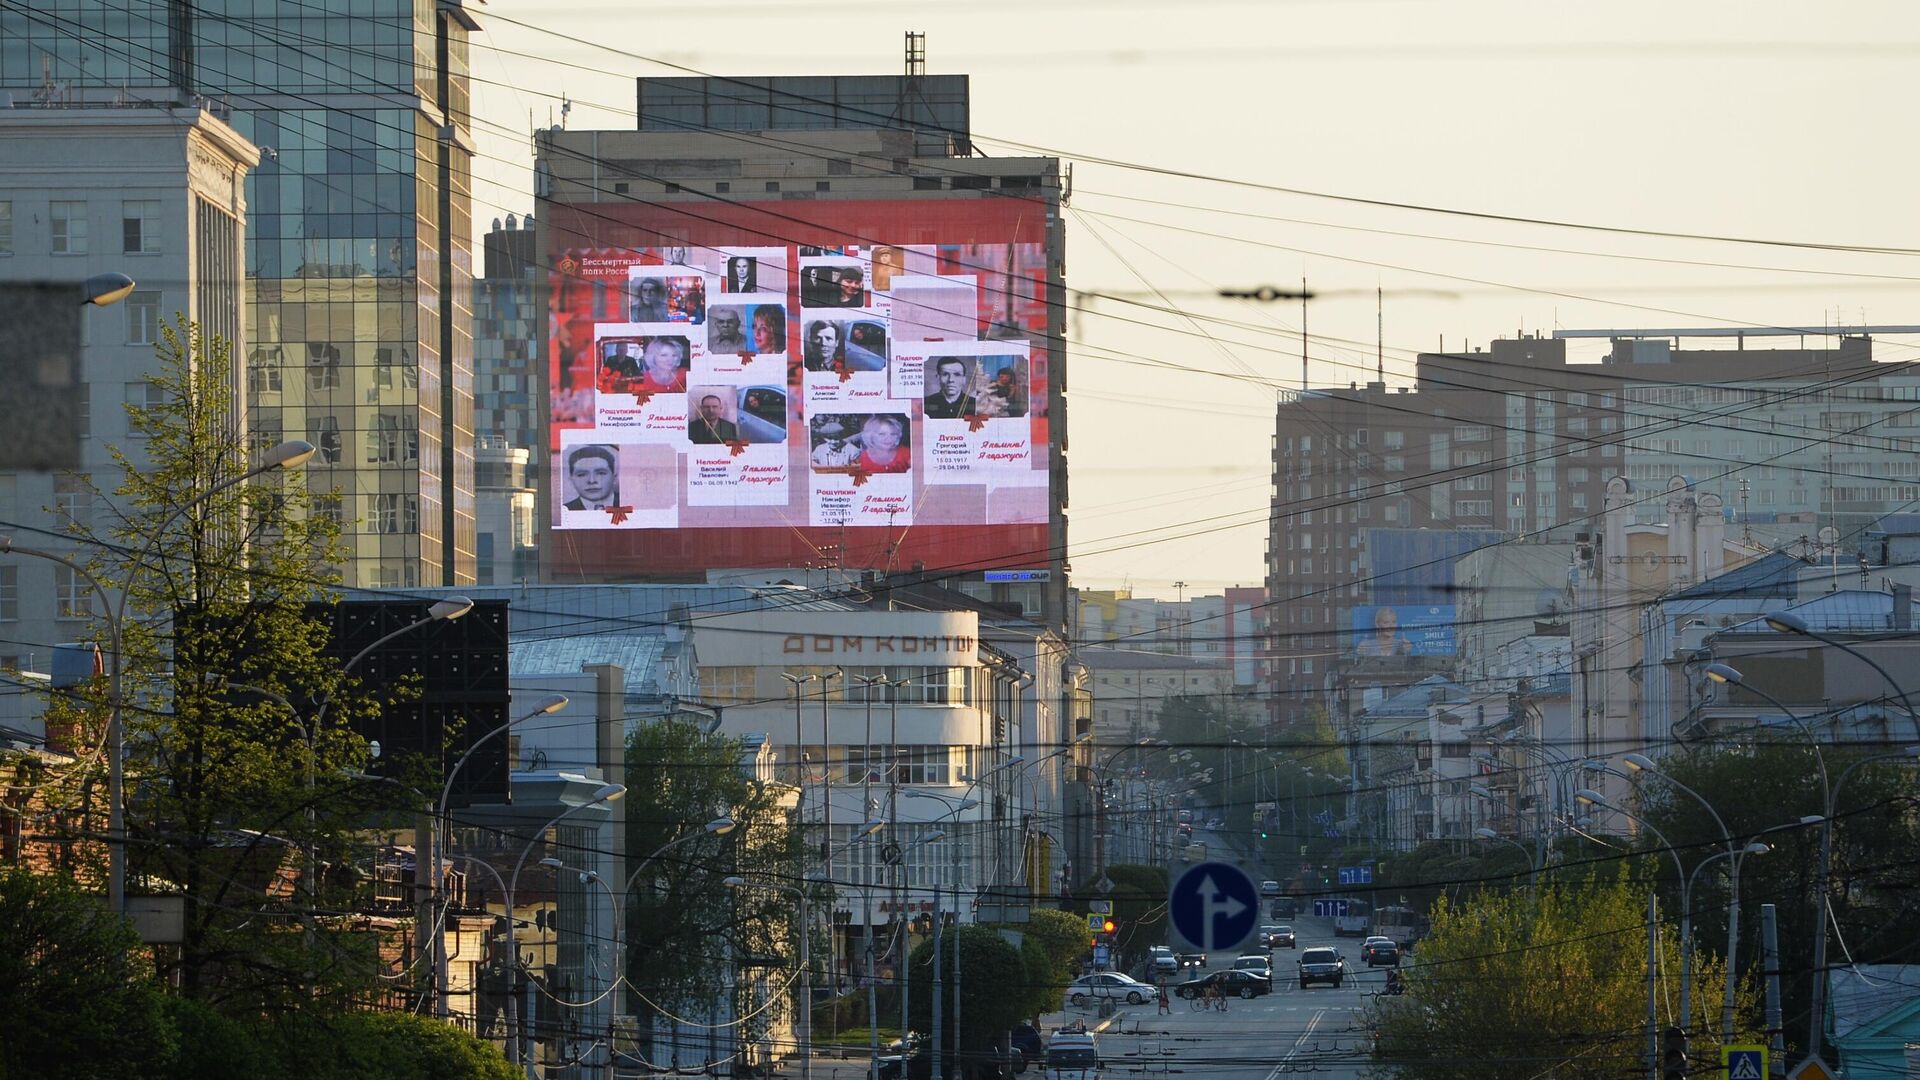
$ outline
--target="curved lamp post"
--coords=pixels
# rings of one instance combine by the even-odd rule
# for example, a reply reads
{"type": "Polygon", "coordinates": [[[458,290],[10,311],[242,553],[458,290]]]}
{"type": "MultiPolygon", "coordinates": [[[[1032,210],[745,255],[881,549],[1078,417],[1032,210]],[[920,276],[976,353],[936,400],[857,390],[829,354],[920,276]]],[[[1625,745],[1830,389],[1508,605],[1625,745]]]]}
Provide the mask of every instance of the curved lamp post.
{"type": "MultiPolygon", "coordinates": [[[[536,845],[542,841],[546,832],[571,814],[604,803],[617,801],[626,794],[626,788],[619,784],[606,784],[597,789],[589,799],[571,806],[549,820],[532,833],[532,839],[523,849],[508,880],[506,902],[509,915],[507,922],[509,966],[510,972],[519,966],[516,929],[512,913],[516,909],[515,897],[518,879],[527,857],[536,845]]],[[[512,1013],[516,1001],[509,986],[508,1004],[509,1012],[509,1030],[514,1032],[516,1053],[512,1056],[524,1064],[530,1077],[534,1066],[530,1045],[522,1055],[520,1037],[512,1013]]]]}
{"type": "Polygon", "coordinates": [[[105,307],[116,303],[128,296],[136,286],[136,281],[124,273],[109,271],[90,276],[81,286],[81,306],[94,306],[105,307]]]}
{"type": "Polygon", "coordinates": [[[1539,868],[1535,859],[1535,852],[1513,839],[1503,836],[1490,828],[1482,827],[1475,829],[1473,835],[1484,840],[1500,842],[1512,846],[1521,851],[1527,860],[1530,872],[1530,883],[1537,885],[1539,868]]]}
{"type": "Polygon", "coordinates": [[[1815,630],[1801,617],[1791,612],[1779,611],[1767,613],[1763,618],[1768,627],[1782,634],[1808,637],[1848,653],[1874,669],[1893,689],[1900,699],[1903,708],[1915,724],[1916,732],[1920,732],[1920,713],[1916,713],[1904,687],[1890,675],[1886,669],[1863,651],[1815,630]]]}

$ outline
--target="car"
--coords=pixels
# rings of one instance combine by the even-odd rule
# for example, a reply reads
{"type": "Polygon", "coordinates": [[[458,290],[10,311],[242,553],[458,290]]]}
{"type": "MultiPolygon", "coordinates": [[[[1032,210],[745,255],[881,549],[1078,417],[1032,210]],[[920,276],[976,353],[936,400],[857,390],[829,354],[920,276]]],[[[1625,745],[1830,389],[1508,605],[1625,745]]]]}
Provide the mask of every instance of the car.
{"type": "Polygon", "coordinates": [[[1337,988],[1341,986],[1346,974],[1344,960],[1338,950],[1330,947],[1309,948],[1302,952],[1297,963],[1300,988],[1304,989],[1316,982],[1328,982],[1337,988]]]}
{"type": "Polygon", "coordinates": [[[1386,965],[1398,966],[1400,959],[1400,950],[1398,945],[1392,938],[1381,936],[1367,937],[1361,946],[1361,958],[1371,967],[1386,965]]]}
{"type": "Polygon", "coordinates": [[[1178,833],[1182,836],[1190,836],[1193,832],[1193,827],[1191,823],[1182,822],[1178,828],[1178,833]]]}
{"type": "Polygon", "coordinates": [[[915,1033],[909,1032],[905,1039],[896,1040],[885,1048],[878,1060],[878,1075],[881,1080],[932,1080],[931,1041],[915,1033]]]}
{"type": "Polygon", "coordinates": [[[1217,987],[1222,996],[1236,996],[1248,998],[1270,994],[1272,990],[1271,979],[1253,972],[1236,969],[1226,969],[1206,974],[1179,984],[1174,991],[1180,997],[1190,999],[1198,997],[1209,987],[1217,987]]]}
{"type": "Polygon", "coordinates": [[[1224,823],[1220,818],[1216,817],[1208,820],[1205,827],[1209,831],[1218,831],[1223,827],[1224,823]]]}
{"type": "Polygon", "coordinates": [[[1273,900],[1270,906],[1270,917],[1276,920],[1290,920],[1298,917],[1298,902],[1292,897],[1281,897],[1273,900]]]}
{"type": "Polygon", "coordinates": [[[1080,1080],[1098,1076],[1101,1065],[1095,1036],[1080,1025],[1056,1030],[1047,1040],[1042,1077],[1046,1080],[1080,1080]]]}
{"type": "Polygon", "coordinates": [[[1260,892],[1262,897],[1266,898],[1270,898],[1279,896],[1281,892],[1281,884],[1276,880],[1265,880],[1260,883],[1260,892]]]}
{"type": "Polygon", "coordinates": [[[1010,1045],[1019,1055],[1015,1063],[1015,1073],[1024,1073],[1028,1063],[1043,1061],[1045,1054],[1046,1044],[1039,1032],[1032,1024],[1021,1023],[1014,1026],[1010,1031],[1010,1045]]]}
{"type": "Polygon", "coordinates": [[[1133,1004],[1140,1004],[1158,997],[1157,987],[1117,972],[1099,972],[1077,979],[1067,987],[1065,999],[1068,1004],[1082,1007],[1101,998],[1133,1004]]]}
{"type": "Polygon", "coordinates": [[[1259,928],[1259,938],[1269,949],[1282,947],[1292,949],[1297,947],[1296,936],[1292,927],[1284,925],[1264,925],[1259,928]]]}
{"type": "Polygon", "coordinates": [[[1203,968],[1207,965],[1207,958],[1205,953],[1196,952],[1176,954],[1179,967],[1183,969],[1188,967],[1203,968]]]}
{"type": "Polygon", "coordinates": [[[1236,958],[1233,964],[1233,970],[1250,972],[1271,980],[1271,960],[1270,956],[1258,954],[1245,954],[1236,958]]]}
{"type": "Polygon", "coordinates": [[[1151,946],[1149,953],[1150,969],[1156,973],[1177,973],[1181,966],[1178,959],[1169,947],[1164,945],[1151,946]]]}

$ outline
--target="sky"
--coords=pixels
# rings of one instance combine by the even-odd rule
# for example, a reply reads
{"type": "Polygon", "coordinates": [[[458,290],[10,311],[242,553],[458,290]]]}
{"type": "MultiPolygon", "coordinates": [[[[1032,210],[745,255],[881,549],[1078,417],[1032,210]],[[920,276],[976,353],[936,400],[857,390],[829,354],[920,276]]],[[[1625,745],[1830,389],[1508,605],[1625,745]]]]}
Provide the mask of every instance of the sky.
{"type": "MultiPolygon", "coordinates": [[[[473,43],[477,224],[530,209],[531,128],[559,122],[564,95],[569,129],[632,128],[635,76],[899,73],[905,30],[926,32],[929,73],[970,73],[976,146],[990,156],[1058,155],[1073,170],[1067,228],[1070,532],[1074,584],[1170,598],[1262,583],[1275,400],[1301,384],[1301,305],[1216,298],[1216,289],[1308,284],[1308,384],[1323,387],[1372,380],[1378,352],[1388,384],[1410,383],[1415,353],[1558,329],[1920,324],[1920,234],[1907,103],[1920,42],[1920,7],[1904,2],[1616,2],[1575,6],[1489,0],[971,0],[965,2],[734,0],[672,5],[651,0],[489,0],[473,43]]],[[[1880,359],[1920,359],[1920,335],[1883,335],[1880,359]]],[[[1604,341],[1573,342],[1573,357],[1599,360],[1604,341]]]]}

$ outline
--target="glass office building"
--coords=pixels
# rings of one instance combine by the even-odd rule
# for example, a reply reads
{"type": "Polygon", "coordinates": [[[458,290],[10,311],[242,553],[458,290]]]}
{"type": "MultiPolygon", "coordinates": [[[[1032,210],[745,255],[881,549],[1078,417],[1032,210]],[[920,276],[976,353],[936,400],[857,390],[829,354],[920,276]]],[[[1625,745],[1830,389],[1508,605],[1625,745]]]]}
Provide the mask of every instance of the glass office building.
{"type": "Polygon", "coordinates": [[[348,583],[370,588],[468,584],[474,580],[475,536],[473,407],[471,161],[467,34],[477,27],[460,0],[43,0],[27,8],[0,7],[0,89],[70,106],[203,97],[229,109],[232,125],[266,151],[247,183],[248,371],[250,420],[256,445],[301,436],[321,449],[308,471],[315,491],[337,490],[322,506],[346,525],[348,583]]]}

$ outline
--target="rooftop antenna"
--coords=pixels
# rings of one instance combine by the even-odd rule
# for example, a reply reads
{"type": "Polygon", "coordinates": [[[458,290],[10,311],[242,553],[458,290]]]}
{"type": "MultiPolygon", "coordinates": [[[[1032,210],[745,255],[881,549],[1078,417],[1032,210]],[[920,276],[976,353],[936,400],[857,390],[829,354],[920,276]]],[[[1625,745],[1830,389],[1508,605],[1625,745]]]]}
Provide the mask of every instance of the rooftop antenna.
{"type": "Polygon", "coordinates": [[[926,75],[926,36],[924,32],[905,31],[905,60],[904,75],[909,78],[917,78],[926,75]]]}
{"type": "Polygon", "coordinates": [[[1384,363],[1383,359],[1384,349],[1383,314],[1383,290],[1377,281],[1376,290],[1376,381],[1384,385],[1384,363]]]}
{"type": "Polygon", "coordinates": [[[1308,389],[1308,324],[1307,299],[1308,293],[1306,276],[1303,272],[1301,283],[1302,322],[1301,327],[1301,360],[1302,370],[1301,389],[1303,393],[1308,389]]]}
{"type": "Polygon", "coordinates": [[[562,130],[565,130],[568,117],[572,107],[572,103],[569,96],[563,94],[558,127],[562,130]]]}

